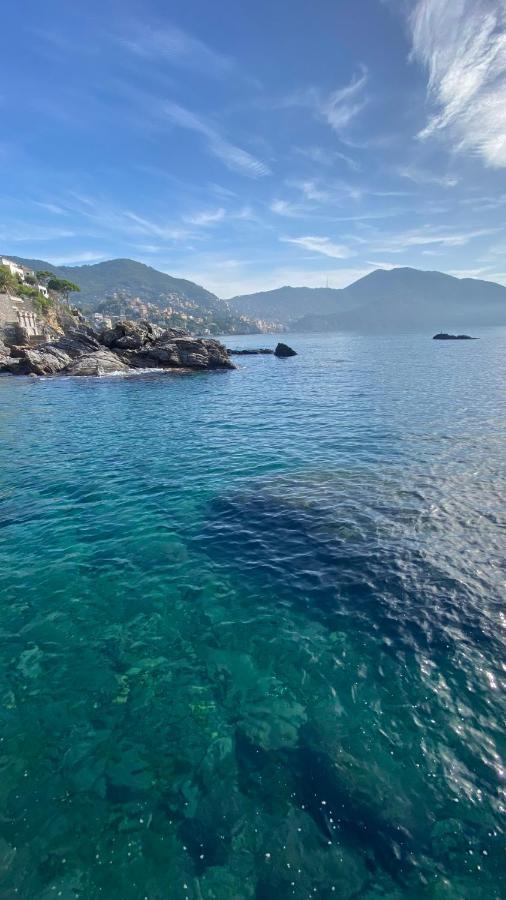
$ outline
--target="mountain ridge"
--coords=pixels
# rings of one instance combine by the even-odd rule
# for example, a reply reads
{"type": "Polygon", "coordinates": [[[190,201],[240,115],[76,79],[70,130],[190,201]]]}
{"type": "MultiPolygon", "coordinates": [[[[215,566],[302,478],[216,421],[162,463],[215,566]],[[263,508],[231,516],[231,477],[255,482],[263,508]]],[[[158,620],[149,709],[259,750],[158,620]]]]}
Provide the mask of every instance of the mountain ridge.
{"type": "Polygon", "coordinates": [[[186,279],[171,276],[143,263],[127,258],[117,258],[96,263],[71,266],[54,265],[48,261],[11,256],[12,259],[36,270],[48,268],[60,277],[72,280],[80,286],[80,301],[93,308],[104,299],[105,294],[115,291],[126,291],[150,301],[155,301],[168,294],[175,293],[208,308],[214,308],[215,304],[220,302],[216,295],[197,284],[186,279]]]}
{"type": "Polygon", "coordinates": [[[200,325],[214,319],[233,334],[241,320],[247,329],[246,319],[263,320],[269,329],[275,322],[292,331],[351,331],[370,333],[428,330],[432,333],[436,331],[466,330],[477,326],[506,325],[506,287],[491,281],[457,277],[433,270],[423,270],[407,267],[373,270],[344,288],[316,288],[285,286],[272,290],[237,296],[226,301],[188,279],[176,278],[137,261],[119,258],[98,263],[72,266],[54,266],[45,260],[10,257],[34,269],[51,269],[57,276],[75,281],[82,289],[73,299],[88,310],[107,312],[108,305],[121,303],[125,299],[137,297],[161,310],[172,305],[202,317],[200,325]]]}
{"type": "Polygon", "coordinates": [[[506,287],[490,281],[467,278],[460,278],[433,270],[421,270],[410,267],[400,267],[393,269],[376,269],[344,288],[308,288],[288,289],[284,287],[272,291],[232,298],[229,302],[232,307],[260,318],[274,318],[276,313],[279,320],[292,331],[335,331],[339,330],[378,333],[389,331],[440,330],[443,324],[445,329],[506,324],[506,287]],[[304,305],[309,307],[304,315],[299,314],[304,305]],[[290,299],[295,297],[296,303],[290,306],[290,299]]]}

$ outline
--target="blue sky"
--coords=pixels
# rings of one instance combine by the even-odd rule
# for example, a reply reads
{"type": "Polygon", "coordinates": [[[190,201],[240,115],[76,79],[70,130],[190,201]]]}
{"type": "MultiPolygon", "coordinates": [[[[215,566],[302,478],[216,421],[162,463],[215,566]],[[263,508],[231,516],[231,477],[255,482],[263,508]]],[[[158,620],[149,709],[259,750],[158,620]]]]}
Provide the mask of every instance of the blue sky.
{"type": "Polygon", "coordinates": [[[208,0],[70,3],[66,0],[29,1],[7,5],[3,13],[0,158],[0,252],[70,264],[121,256],[138,259],[164,271],[196,280],[223,297],[290,284],[343,286],[375,268],[406,265],[506,282],[506,10],[504,0],[273,0],[208,0]]]}

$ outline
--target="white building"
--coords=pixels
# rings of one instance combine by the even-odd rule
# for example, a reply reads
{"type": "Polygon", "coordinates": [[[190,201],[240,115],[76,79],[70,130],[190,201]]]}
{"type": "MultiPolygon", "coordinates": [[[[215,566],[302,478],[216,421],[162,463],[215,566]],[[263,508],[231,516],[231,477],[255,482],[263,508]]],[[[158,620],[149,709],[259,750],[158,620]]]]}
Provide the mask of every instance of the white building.
{"type": "Polygon", "coordinates": [[[1,260],[1,264],[9,269],[12,275],[20,277],[23,282],[25,278],[25,271],[22,266],[6,258],[2,257],[1,260]]]}
{"type": "Polygon", "coordinates": [[[49,296],[47,287],[39,283],[37,285],[38,292],[39,291],[44,297],[48,298],[48,296],[49,296]]]}

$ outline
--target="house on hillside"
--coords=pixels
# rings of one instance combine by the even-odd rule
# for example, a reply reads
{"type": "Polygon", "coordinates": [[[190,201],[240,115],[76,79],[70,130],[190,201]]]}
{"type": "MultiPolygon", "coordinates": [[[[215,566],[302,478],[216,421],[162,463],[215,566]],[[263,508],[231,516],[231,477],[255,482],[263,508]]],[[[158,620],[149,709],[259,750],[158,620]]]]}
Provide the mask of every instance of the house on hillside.
{"type": "Polygon", "coordinates": [[[8,268],[13,276],[17,276],[19,278],[24,282],[25,278],[25,273],[29,270],[26,270],[20,265],[13,261],[6,258],[2,257],[0,263],[4,266],[8,268]]]}

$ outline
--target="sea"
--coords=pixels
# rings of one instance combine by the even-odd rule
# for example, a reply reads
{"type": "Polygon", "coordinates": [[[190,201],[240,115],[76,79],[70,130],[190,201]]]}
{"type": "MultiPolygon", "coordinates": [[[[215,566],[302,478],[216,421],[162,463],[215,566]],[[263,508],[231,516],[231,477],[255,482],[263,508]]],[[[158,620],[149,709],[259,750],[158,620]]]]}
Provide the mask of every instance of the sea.
{"type": "MultiPolygon", "coordinates": [[[[293,900],[402,900],[499,900],[506,897],[504,814],[506,463],[506,332],[487,331],[476,341],[438,343],[428,335],[366,336],[334,334],[286,336],[297,357],[239,356],[236,370],[173,375],[157,372],[105,378],[0,378],[0,897],[4,900],[293,900]]],[[[231,348],[275,346],[276,335],[224,338],[231,348]]]]}

